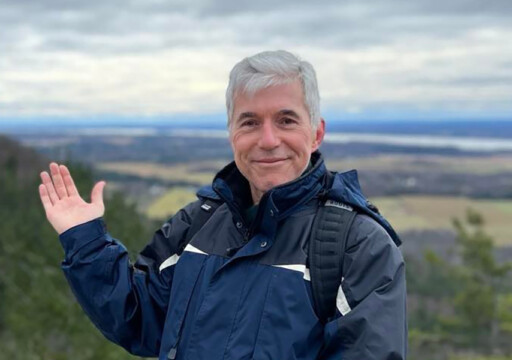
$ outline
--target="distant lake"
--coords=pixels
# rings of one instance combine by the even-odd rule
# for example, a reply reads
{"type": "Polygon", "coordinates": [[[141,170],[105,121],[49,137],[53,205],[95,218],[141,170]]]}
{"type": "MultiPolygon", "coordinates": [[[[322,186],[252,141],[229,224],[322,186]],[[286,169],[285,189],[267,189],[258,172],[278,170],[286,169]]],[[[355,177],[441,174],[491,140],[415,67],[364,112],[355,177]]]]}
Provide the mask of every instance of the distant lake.
{"type": "MultiPolygon", "coordinates": [[[[361,143],[387,145],[404,147],[441,148],[451,148],[463,151],[491,152],[496,151],[512,151],[512,140],[508,139],[477,137],[407,134],[399,134],[395,135],[383,134],[340,132],[331,132],[327,133],[324,141],[328,143],[361,143]]],[[[87,128],[60,129],[59,136],[71,135],[76,136],[106,136],[151,137],[161,136],[178,137],[209,138],[227,139],[228,135],[227,130],[209,129],[201,129],[197,128],[191,129],[165,129],[153,127],[93,127],[87,128]]],[[[38,142],[34,138],[27,142],[38,142]]]]}

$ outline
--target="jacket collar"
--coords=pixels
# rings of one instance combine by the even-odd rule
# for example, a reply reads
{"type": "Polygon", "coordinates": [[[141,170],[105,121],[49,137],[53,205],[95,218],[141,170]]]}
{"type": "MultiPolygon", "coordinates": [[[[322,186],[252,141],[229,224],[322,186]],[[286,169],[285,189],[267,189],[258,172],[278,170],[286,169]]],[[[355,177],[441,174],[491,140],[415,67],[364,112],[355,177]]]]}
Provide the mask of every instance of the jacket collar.
{"type": "MultiPolygon", "coordinates": [[[[312,167],[297,179],[273,188],[264,194],[260,202],[259,206],[271,212],[273,217],[279,219],[287,215],[299,206],[305,203],[317,195],[323,186],[323,180],[326,170],[323,158],[319,151],[315,151],[311,157],[312,167]]],[[[249,183],[245,177],[241,174],[234,161],[229,164],[216,175],[213,182],[213,189],[236,213],[241,214],[243,210],[252,205],[252,200],[249,183]]]]}

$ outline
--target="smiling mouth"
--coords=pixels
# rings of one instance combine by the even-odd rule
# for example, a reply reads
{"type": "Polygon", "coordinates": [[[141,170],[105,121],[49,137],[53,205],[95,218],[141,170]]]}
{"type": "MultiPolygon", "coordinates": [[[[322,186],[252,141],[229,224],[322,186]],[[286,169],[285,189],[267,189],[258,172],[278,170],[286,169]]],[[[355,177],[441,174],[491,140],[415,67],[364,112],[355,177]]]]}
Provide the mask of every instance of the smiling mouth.
{"type": "Polygon", "coordinates": [[[275,164],[286,160],[286,158],[264,158],[266,159],[262,159],[254,160],[254,162],[261,164],[275,164]]]}

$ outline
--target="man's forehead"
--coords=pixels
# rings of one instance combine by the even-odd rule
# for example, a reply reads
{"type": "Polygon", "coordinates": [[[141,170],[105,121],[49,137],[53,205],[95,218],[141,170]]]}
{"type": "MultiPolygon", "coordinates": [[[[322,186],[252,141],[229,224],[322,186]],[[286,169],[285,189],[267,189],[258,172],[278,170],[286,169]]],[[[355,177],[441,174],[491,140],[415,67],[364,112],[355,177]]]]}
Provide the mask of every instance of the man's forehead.
{"type": "Polygon", "coordinates": [[[296,82],[286,83],[267,87],[253,92],[237,92],[234,101],[234,107],[235,113],[238,113],[268,111],[272,110],[273,113],[290,111],[297,112],[301,110],[301,109],[306,110],[303,91],[300,82],[296,82]]]}

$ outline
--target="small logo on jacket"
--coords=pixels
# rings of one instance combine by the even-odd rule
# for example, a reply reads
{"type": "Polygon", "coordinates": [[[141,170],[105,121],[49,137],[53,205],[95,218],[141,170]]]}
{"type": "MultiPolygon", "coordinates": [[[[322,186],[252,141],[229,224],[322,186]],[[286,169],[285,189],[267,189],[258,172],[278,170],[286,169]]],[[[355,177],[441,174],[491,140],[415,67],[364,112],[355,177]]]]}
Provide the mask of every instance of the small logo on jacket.
{"type": "Polygon", "coordinates": [[[206,211],[210,211],[211,207],[211,206],[205,203],[201,205],[201,208],[206,211]]]}

